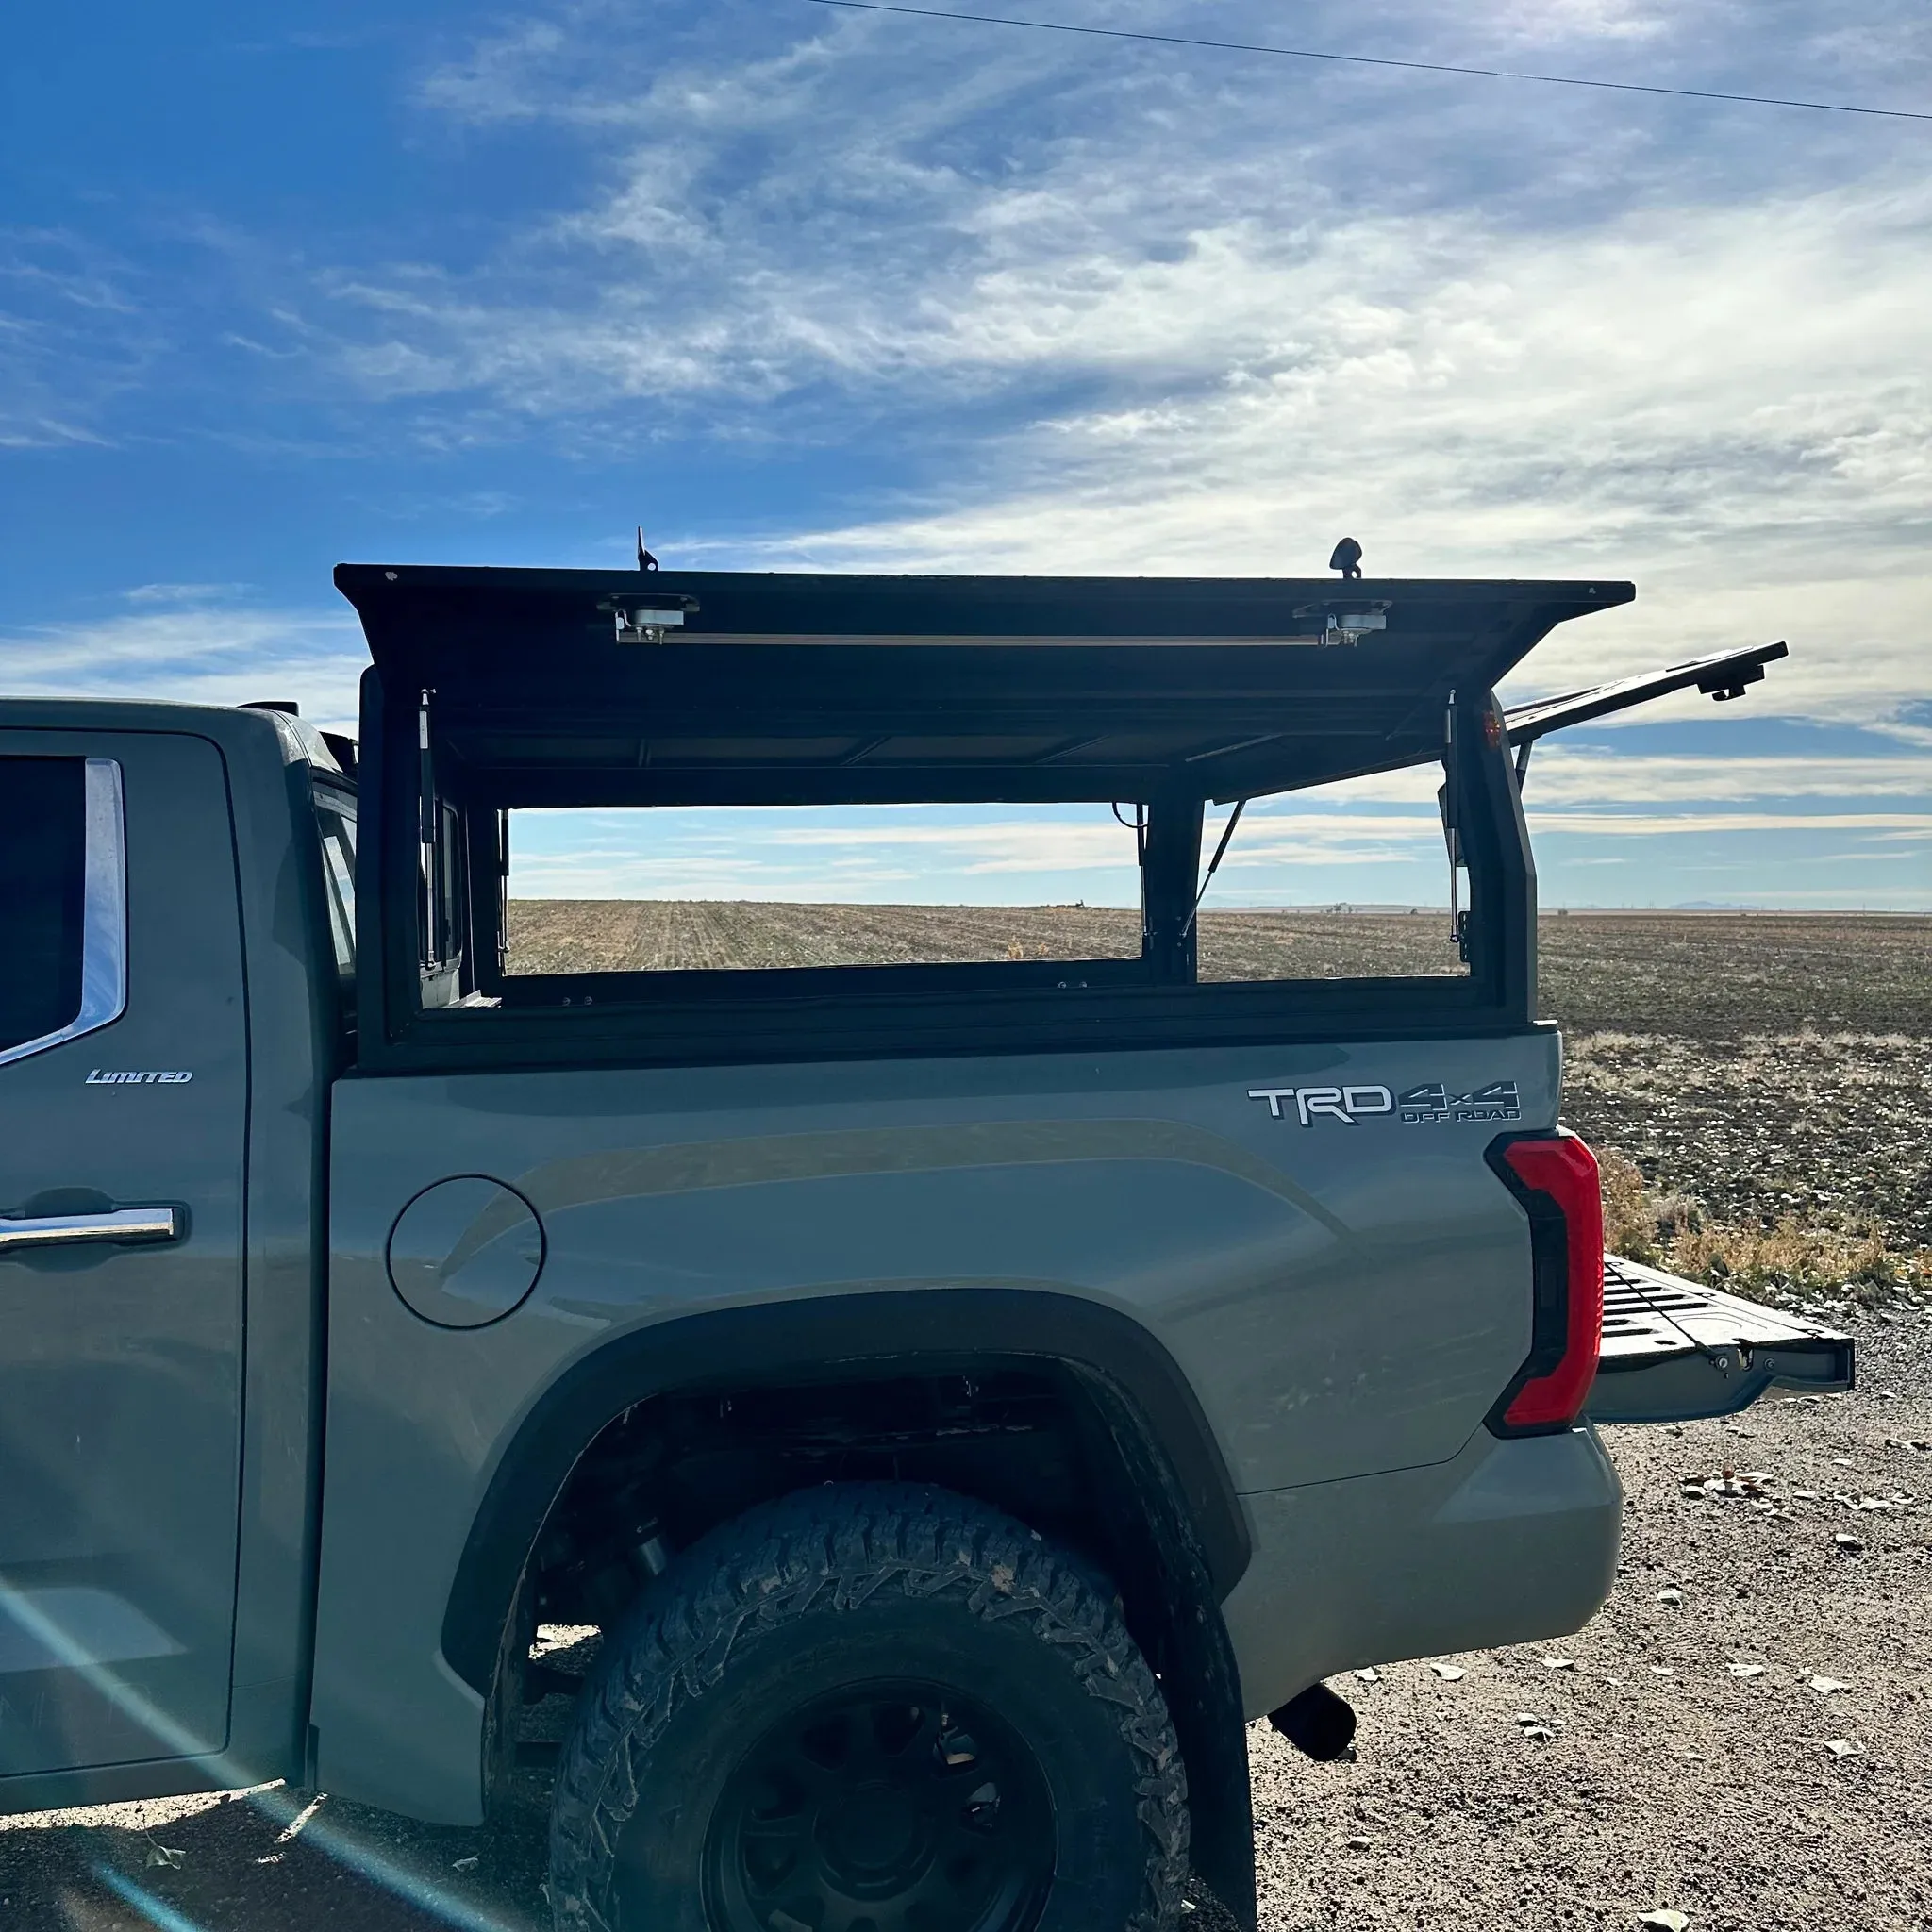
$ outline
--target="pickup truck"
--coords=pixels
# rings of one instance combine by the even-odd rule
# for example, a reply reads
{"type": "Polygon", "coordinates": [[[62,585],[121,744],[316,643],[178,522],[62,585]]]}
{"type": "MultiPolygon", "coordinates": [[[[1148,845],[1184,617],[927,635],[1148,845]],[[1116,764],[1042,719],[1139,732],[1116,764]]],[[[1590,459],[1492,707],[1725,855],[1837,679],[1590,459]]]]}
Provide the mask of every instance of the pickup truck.
{"type": "Polygon", "coordinates": [[[1618,1559],[1620,1486],[1591,1422],[1736,1409],[1772,1385],[1846,1387],[1848,1341],[1646,1270],[1605,1264],[1594,1160],[1559,1124],[1560,1041],[1536,1005],[1535,878],[1521,792],[1539,736],[1667,689],[1737,695],[1781,644],[1503,712],[1492,689],[1555,625],[1628,601],[1626,583],[941,577],[341,567],[371,647],[356,740],[316,733],[289,708],[18,699],[0,712],[0,1810],[25,1810],[285,1780],[435,1822],[481,1824],[508,1784],[525,1700],[575,1695],[552,1799],[550,1898],[559,1926],[642,1932],[1024,1932],[1175,1924],[1190,1869],[1249,1925],[1256,1907],[1244,1723],[1265,1715],[1314,1755],[1341,1750],[1352,1720],[1323,1680],[1351,1668],[1572,1632],[1605,1601],[1618,1559]],[[562,808],[619,816],[645,841],[694,812],[987,808],[1103,813],[1140,874],[1123,943],[911,953],[891,936],[803,963],[681,955],[532,965],[508,892],[511,835],[562,808]],[[1213,956],[1199,918],[1207,812],[1272,799],[1411,767],[1437,779],[1455,913],[1440,972],[1258,974],[1213,956]],[[596,1628],[602,1648],[580,1681],[531,1656],[539,1628],[596,1628]]]}

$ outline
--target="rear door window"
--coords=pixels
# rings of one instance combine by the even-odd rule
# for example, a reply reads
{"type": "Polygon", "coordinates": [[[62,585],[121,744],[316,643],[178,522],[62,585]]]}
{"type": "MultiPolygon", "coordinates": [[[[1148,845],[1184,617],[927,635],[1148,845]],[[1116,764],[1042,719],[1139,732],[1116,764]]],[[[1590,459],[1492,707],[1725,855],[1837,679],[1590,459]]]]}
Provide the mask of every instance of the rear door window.
{"type": "Polygon", "coordinates": [[[0,757],[0,1058],[17,1058],[106,1024],[123,1010],[125,990],[125,896],[120,769],[110,760],[72,758],[0,757]]]}
{"type": "Polygon", "coordinates": [[[356,821],[352,806],[337,794],[317,788],[315,803],[324,865],[325,892],[327,901],[332,945],[339,974],[344,981],[353,981],[355,967],[355,853],[356,821]]]}

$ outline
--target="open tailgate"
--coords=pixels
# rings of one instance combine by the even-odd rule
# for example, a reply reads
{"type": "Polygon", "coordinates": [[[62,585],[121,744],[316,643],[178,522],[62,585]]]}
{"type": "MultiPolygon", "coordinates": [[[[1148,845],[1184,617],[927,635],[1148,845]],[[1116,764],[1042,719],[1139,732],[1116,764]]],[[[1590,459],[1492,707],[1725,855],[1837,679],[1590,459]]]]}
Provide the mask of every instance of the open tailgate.
{"type": "Polygon", "coordinates": [[[1827,1393],[1849,1390],[1855,1379],[1854,1341],[1838,1330],[1611,1255],[1606,1257],[1604,1333],[1598,1371],[1585,1411],[1597,1423],[1674,1422],[1732,1414],[1748,1407],[1772,1387],[1827,1393]]]}

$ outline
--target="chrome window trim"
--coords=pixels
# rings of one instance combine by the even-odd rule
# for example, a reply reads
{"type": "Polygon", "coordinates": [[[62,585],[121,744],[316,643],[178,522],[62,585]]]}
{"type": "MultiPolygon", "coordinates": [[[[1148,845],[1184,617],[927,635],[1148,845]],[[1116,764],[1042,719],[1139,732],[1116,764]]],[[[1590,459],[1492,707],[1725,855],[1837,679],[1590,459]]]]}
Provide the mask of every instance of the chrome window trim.
{"type": "Polygon", "coordinates": [[[123,1015],[126,1003],[127,910],[123,777],[118,760],[91,758],[85,760],[84,786],[85,849],[83,892],[83,940],[80,1008],[74,1019],[61,1028],[0,1052],[0,1066],[24,1059],[108,1025],[123,1015]]]}
{"type": "Polygon", "coordinates": [[[352,979],[355,972],[354,846],[356,817],[352,800],[315,787],[311,798],[317,822],[332,947],[340,974],[345,981],[352,979]]]}

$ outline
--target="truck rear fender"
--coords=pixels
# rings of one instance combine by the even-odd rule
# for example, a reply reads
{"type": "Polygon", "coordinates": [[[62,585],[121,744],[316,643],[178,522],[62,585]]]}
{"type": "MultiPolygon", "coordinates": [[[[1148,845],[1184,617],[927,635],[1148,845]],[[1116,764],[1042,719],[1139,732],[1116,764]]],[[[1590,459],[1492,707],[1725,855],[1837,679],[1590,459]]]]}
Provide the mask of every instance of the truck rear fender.
{"type": "Polygon", "coordinates": [[[452,1671],[490,1698],[513,1600],[547,1523],[597,1444],[642,1406],[659,1398],[1020,1371],[1051,1376],[1063,1395],[1093,1488],[1092,1510],[1131,1628],[1167,1683],[1188,1686],[1170,1705],[1189,1772],[1196,1868],[1233,1911],[1253,1924],[1252,1825],[1238,1673],[1219,1606],[1248,1565],[1247,1524],[1224,1463],[1192,1390],[1165,1348],[1141,1324],[1103,1305],[1048,1291],[966,1288],[863,1293],[709,1311],[626,1332],[578,1359],[539,1394],[500,1456],[465,1544],[443,1618],[441,1650],[452,1671]]]}

